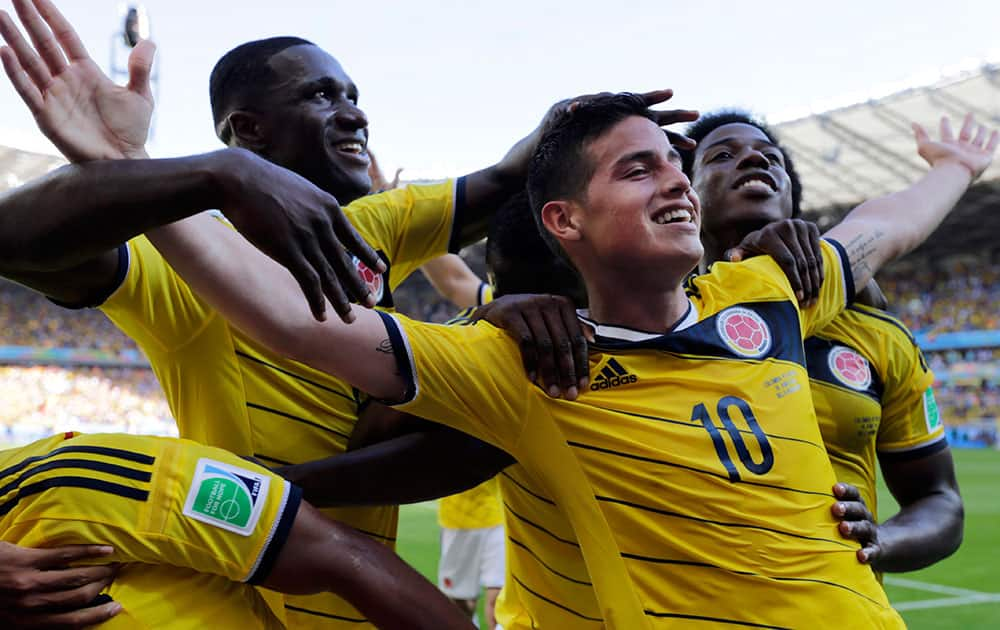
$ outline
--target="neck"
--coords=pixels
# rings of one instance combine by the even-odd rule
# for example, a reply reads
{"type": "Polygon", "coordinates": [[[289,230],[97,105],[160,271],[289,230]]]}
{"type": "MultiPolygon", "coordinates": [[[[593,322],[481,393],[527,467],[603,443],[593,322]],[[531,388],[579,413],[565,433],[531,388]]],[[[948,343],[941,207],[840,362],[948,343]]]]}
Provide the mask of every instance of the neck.
{"type": "Polygon", "coordinates": [[[623,282],[619,278],[602,281],[587,282],[590,316],[599,323],[626,327],[654,333],[662,333],[668,330],[687,313],[689,303],[680,280],[667,288],[662,286],[645,289],[627,281],[623,282]]]}
{"type": "Polygon", "coordinates": [[[726,251],[739,245],[747,235],[762,228],[769,223],[765,220],[747,220],[723,225],[710,232],[702,230],[701,238],[704,248],[704,254],[701,265],[703,271],[709,265],[723,259],[726,251]]]}

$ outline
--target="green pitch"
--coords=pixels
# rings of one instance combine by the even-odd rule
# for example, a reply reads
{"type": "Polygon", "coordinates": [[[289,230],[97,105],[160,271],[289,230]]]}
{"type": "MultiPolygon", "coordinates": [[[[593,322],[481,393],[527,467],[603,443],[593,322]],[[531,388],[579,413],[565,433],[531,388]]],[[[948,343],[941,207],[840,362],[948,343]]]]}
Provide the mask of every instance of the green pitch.
{"type": "MultiPolygon", "coordinates": [[[[912,573],[887,576],[886,588],[890,598],[900,611],[911,630],[1000,628],[1000,452],[989,450],[954,450],[958,477],[965,501],[966,515],[965,537],[961,548],[955,555],[930,568],[912,573]]],[[[403,506],[398,540],[401,555],[431,580],[436,581],[439,535],[436,519],[436,503],[403,506]]],[[[896,505],[883,486],[880,490],[881,510],[887,517],[896,511],[896,505]]]]}

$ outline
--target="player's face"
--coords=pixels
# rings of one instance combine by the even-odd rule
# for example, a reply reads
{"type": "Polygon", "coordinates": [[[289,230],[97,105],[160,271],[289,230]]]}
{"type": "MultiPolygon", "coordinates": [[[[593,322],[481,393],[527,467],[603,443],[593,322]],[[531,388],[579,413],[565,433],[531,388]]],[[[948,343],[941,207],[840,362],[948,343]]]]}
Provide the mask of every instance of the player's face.
{"type": "Polygon", "coordinates": [[[585,150],[594,167],[594,173],[587,187],[583,213],[586,224],[585,236],[603,265],[623,269],[673,269],[684,275],[699,262],[703,252],[699,236],[700,212],[699,200],[682,170],[679,154],[670,144],[662,129],[650,120],[638,116],[625,119],[589,145],[585,150]]]}
{"type": "Polygon", "coordinates": [[[368,123],[366,116],[357,105],[358,89],[336,60],[317,46],[301,45],[291,47],[272,57],[268,62],[277,78],[266,94],[260,112],[269,131],[265,153],[269,159],[299,173],[333,195],[345,204],[369,192],[371,182],[368,172],[370,161],[367,151],[368,123]]]}
{"type": "Polygon", "coordinates": [[[701,141],[695,153],[692,184],[701,199],[704,210],[703,228],[710,234],[735,224],[748,222],[764,224],[790,217],[792,213],[791,182],[785,169],[783,154],[756,126],[740,123],[732,123],[716,128],[701,141]]]}

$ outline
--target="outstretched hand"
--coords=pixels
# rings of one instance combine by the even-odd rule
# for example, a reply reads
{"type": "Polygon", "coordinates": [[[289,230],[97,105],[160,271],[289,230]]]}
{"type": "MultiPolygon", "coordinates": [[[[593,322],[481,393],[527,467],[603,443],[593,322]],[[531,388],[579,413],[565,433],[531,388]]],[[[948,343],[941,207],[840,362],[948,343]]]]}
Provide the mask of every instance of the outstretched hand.
{"type": "MultiPolygon", "coordinates": [[[[510,177],[525,178],[530,160],[542,136],[562,116],[587,102],[596,98],[608,96],[612,93],[605,92],[596,94],[583,95],[557,102],[549,109],[536,129],[512,147],[497,166],[502,173],[510,177]]],[[[698,117],[698,112],[693,110],[675,109],[671,110],[653,110],[656,123],[661,126],[665,126],[677,123],[695,121],[698,117]]],[[[639,94],[649,108],[669,100],[673,95],[673,89],[663,89],[639,94]]],[[[694,149],[696,142],[679,133],[665,130],[671,143],[681,149],[694,149]]]]}
{"type": "Polygon", "coordinates": [[[912,127],[915,135],[919,155],[933,167],[941,163],[952,162],[967,168],[974,182],[991,164],[995,150],[1000,142],[1000,133],[996,130],[990,131],[985,125],[977,124],[971,113],[966,115],[961,129],[957,138],[955,137],[948,117],[942,117],[940,123],[940,140],[932,140],[926,130],[919,124],[913,123],[912,127]]]}
{"type": "Polygon", "coordinates": [[[49,0],[13,0],[15,10],[31,41],[26,41],[10,16],[0,10],[0,33],[8,45],[0,49],[3,67],[14,88],[30,110],[40,129],[70,161],[78,162],[101,159],[145,157],[145,146],[154,104],[149,81],[156,46],[147,40],[141,41],[132,51],[128,60],[129,84],[120,87],[104,74],[88,53],[73,27],[49,0]]]}

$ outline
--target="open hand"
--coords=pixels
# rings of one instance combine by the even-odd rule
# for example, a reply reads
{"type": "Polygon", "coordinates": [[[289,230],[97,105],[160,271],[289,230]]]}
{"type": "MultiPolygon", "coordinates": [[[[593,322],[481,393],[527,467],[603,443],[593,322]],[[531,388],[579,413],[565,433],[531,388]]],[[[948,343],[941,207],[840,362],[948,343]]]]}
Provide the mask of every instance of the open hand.
{"type": "Polygon", "coordinates": [[[961,129],[956,139],[948,117],[942,117],[940,124],[940,140],[936,141],[932,140],[926,130],[919,124],[913,123],[912,127],[915,135],[919,155],[933,167],[944,162],[952,162],[957,163],[968,169],[974,182],[991,164],[995,150],[1000,142],[1000,135],[995,129],[991,132],[985,125],[977,125],[971,113],[966,115],[961,129]]]}
{"type": "Polygon", "coordinates": [[[103,73],[88,53],[72,26],[49,0],[13,0],[14,8],[32,43],[26,41],[9,15],[0,10],[0,33],[7,44],[0,52],[5,72],[19,95],[32,113],[40,129],[70,161],[79,162],[92,160],[143,157],[153,109],[153,99],[149,81],[155,47],[150,41],[142,41],[132,50],[128,62],[130,80],[126,86],[119,86],[103,73]]]}

